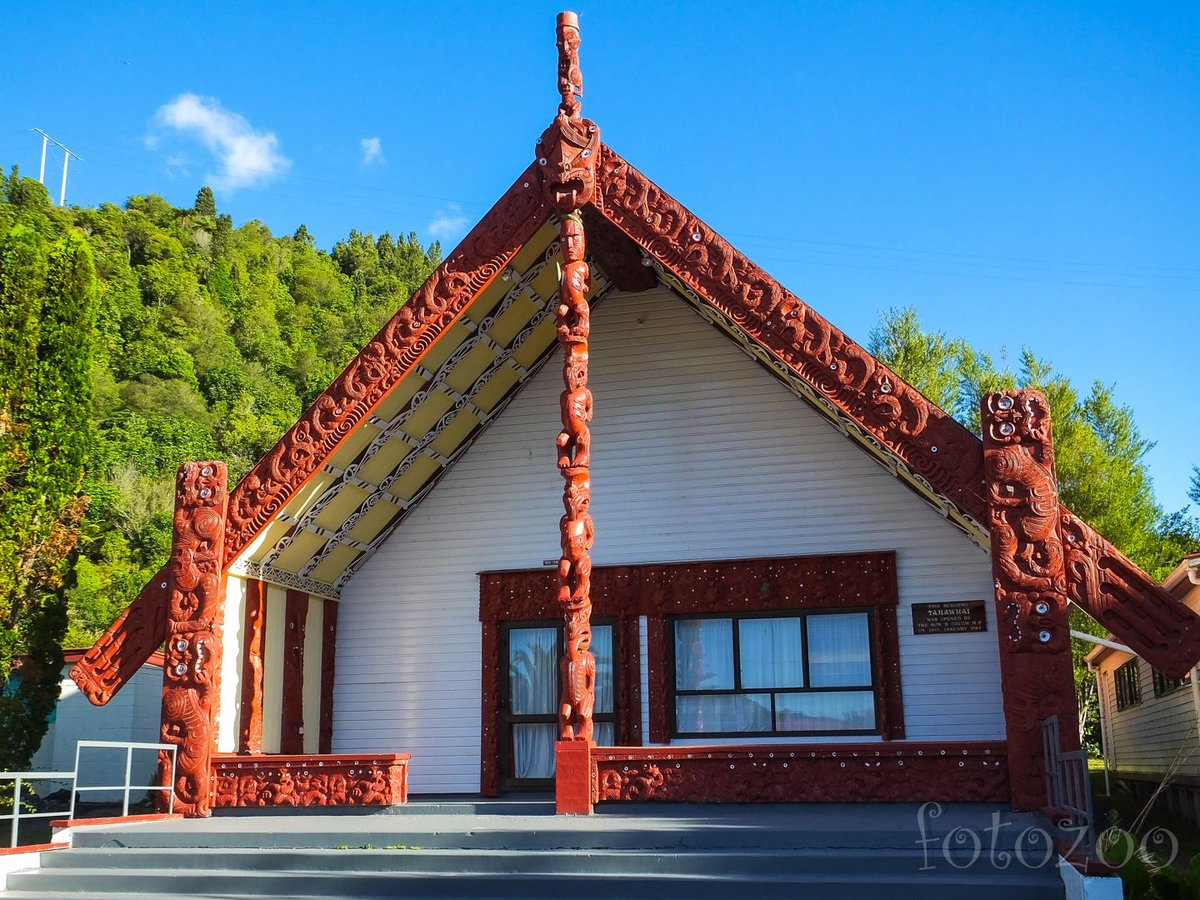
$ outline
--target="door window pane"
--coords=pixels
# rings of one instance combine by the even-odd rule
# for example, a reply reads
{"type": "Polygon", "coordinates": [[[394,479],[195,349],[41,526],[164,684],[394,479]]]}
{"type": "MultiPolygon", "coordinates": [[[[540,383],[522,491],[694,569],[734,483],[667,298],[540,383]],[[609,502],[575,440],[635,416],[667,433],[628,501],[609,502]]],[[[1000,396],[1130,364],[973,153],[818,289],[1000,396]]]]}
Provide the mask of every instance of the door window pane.
{"type": "Polygon", "coordinates": [[[869,623],[867,613],[838,613],[807,616],[807,622],[810,687],[864,686],[872,684],[870,658],[869,623]]]}
{"type": "Polygon", "coordinates": [[[803,686],[803,657],[800,618],[794,616],[782,618],[765,618],[743,619],[738,622],[741,683],[741,688],[786,688],[803,686]]]}
{"type": "Polygon", "coordinates": [[[734,688],[733,643],[733,624],[731,619],[695,619],[675,621],[675,647],[676,689],[681,690],[718,690],[734,688]]]}
{"type": "Polygon", "coordinates": [[[613,674],[612,643],[613,629],[611,625],[597,625],[592,627],[592,643],[591,648],[596,664],[595,701],[594,714],[613,713],[613,674]]]}
{"type": "Polygon", "coordinates": [[[557,629],[553,627],[539,628],[514,628],[509,631],[509,682],[512,713],[520,715],[558,713],[558,676],[557,629]]]}
{"type": "Polygon", "coordinates": [[[520,779],[553,777],[555,769],[555,758],[554,747],[559,732],[555,724],[513,724],[513,749],[514,777],[520,779]]]}
{"type": "Polygon", "coordinates": [[[680,733],[734,733],[771,731],[771,699],[769,694],[732,694],[728,695],[701,695],[676,697],[676,727],[680,733]]]}

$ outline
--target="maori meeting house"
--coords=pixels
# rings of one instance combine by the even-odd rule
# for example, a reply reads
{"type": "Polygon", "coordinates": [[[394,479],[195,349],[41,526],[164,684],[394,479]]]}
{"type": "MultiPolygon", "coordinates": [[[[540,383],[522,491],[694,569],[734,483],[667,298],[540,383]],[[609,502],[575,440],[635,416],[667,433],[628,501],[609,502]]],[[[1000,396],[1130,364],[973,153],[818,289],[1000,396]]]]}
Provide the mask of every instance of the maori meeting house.
{"type": "Polygon", "coordinates": [[[597,124],[582,116],[578,19],[565,12],[558,21],[560,103],[530,162],[487,214],[265,457],[232,487],[220,461],[187,462],[178,473],[171,559],[71,672],[92,703],[106,704],[154,652],[165,648],[161,740],[178,745],[174,810],[201,817],[220,807],[396,804],[411,792],[495,795],[521,789],[554,790],[559,812],[589,813],[597,803],[676,801],[991,801],[1034,810],[1049,806],[1047,771],[1057,754],[1079,748],[1067,605],[1076,604],[1167,677],[1183,676],[1200,658],[1200,619],[1058,501],[1049,413],[1043,396],[1022,389],[985,396],[980,440],[766,273],[604,142],[597,124]]]}

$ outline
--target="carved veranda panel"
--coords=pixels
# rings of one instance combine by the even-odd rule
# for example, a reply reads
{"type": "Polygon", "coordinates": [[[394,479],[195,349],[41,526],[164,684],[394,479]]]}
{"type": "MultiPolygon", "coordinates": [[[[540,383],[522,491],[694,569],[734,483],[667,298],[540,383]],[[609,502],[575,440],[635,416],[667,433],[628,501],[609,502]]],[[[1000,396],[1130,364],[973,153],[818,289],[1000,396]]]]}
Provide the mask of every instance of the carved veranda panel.
{"type": "Polygon", "coordinates": [[[322,623],[323,630],[321,648],[322,660],[320,701],[319,752],[327,754],[331,751],[333,731],[334,697],[337,623],[340,603],[333,600],[324,600],[322,623]]]}
{"type": "Polygon", "coordinates": [[[243,638],[242,690],[239,723],[239,753],[262,753],[265,628],[267,584],[259,579],[247,579],[246,584],[246,597],[243,638]]]}
{"type": "Polygon", "coordinates": [[[254,807],[371,806],[387,806],[406,802],[409,754],[343,755],[272,755],[255,757],[219,756],[213,760],[214,806],[220,808],[254,807]]]}
{"type": "Polygon", "coordinates": [[[1007,766],[1003,743],[971,743],[935,744],[760,745],[752,747],[695,747],[597,748],[592,753],[600,801],[755,802],[1005,802],[1008,797],[1007,766]]]}

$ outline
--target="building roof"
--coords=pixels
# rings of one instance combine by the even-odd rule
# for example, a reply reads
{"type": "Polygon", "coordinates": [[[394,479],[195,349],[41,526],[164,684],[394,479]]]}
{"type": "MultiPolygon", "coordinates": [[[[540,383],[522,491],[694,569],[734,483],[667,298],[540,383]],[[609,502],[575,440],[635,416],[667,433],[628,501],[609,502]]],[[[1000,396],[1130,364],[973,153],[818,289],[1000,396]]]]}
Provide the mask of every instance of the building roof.
{"type": "MultiPolygon", "coordinates": [[[[545,148],[539,140],[538,156],[421,287],[230,493],[224,554],[229,570],[333,598],[547,359],[554,348],[558,242],[545,148]]],[[[982,441],[775,280],[600,139],[595,125],[583,119],[595,181],[583,211],[594,273],[589,302],[598,304],[611,289],[643,290],[661,281],[833,424],[984,548],[989,544],[982,441]]],[[[1186,668],[1200,658],[1200,621],[1086,524],[1062,510],[1070,598],[1165,671],[1186,668]]],[[[82,688],[98,699],[110,696],[165,635],[165,571],[155,576],[127,611],[75,669],[82,688]]]]}

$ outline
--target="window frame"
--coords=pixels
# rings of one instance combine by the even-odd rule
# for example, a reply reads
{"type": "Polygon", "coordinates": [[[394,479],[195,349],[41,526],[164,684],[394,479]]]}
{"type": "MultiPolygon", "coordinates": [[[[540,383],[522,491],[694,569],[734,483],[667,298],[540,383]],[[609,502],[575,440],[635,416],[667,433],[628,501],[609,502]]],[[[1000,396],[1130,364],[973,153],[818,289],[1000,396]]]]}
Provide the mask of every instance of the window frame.
{"type": "Polygon", "coordinates": [[[669,657],[668,688],[669,738],[675,739],[793,737],[826,736],[863,736],[882,735],[881,708],[884,702],[877,655],[878,647],[876,609],[871,607],[847,608],[840,607],[740,612],[685,613],[667,617],[666,634],[669,657]],[[742,675],[740,661],[740,621],[771,618],[798,618],[801,628],[803,687],[775,688],[740,688],[742,675]],[[870,684],[812,687],[809,666],[808,619],[816,615],[866,614],[867,623],[867,643],[870,684]],[[676,626],[680,621],[727,620],[732,622],[734,688],[711,690],[681,690],[677,687],[676,626]],[[873,726],[869,729],[833,729],[777,730],[776,694],[844,693],[849,692],[870,693],[872,698],[873,726]],[[677,699],[681,696],[740,696],[769,694],[771,729],[763,731],[681,731],[679,727],[677,699]]]}
{"type": "Polygon", "coordinates": [[[1115,669],[1113,673],[1115,701],[1117,711],[1124,711],[1141,705],[1142,699],[1139,659],[1135,657],[1115,669]]]}
{"type": "Polygon", "coordinates": [[[1191,682],[1191,672],[1178,679],[1168,678],[1157,669],[1152,667],[1152,679],[1154,698],[1160,698],[1170,695],[1191,682]]]}

